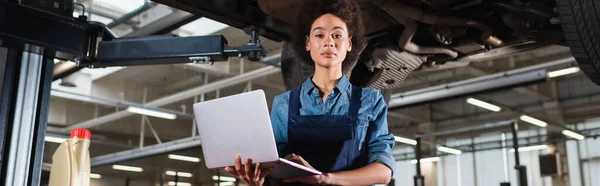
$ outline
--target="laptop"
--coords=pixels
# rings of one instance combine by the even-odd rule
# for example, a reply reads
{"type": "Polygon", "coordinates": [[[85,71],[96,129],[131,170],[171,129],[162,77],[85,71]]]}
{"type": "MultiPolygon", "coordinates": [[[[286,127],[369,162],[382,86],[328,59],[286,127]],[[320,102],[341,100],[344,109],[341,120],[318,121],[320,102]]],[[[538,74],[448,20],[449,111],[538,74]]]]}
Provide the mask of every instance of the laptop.
{"type": "Polygon", "coordinates": [[[196,103],[193,106],[194,111],[200,138],[206,166],[210,169],[221,168],[234,165],[234,161],[235,155],[239,153],[242,158],[242,164],[247,157],[252,159],[254,163],[261,162],[261,167],[268,168],[274,168],[270,175],[271,178],[278,179],[323,174],[316,170],[290,161],[279,157],[275,141],[267,104],[264,91],[260,90],[255,90],[239,94],[212,100],[196,103]]]}

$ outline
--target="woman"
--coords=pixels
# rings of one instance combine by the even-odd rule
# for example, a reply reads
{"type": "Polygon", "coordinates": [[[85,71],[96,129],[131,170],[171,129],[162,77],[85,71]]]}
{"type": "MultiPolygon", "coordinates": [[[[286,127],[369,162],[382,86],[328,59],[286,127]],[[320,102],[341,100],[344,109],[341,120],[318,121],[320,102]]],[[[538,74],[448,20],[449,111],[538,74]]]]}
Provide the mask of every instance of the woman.
{"type": "MultiPolygon", "coordinates": [[[[321,175],[284,179],[282,185],[302,184],[323,185],[358,185],[387,184],[393,174],[395,161],[391,153],[394,143],[393,135],[388,133],[386,116],[387,108],[383,97],[378,91],[371,89],[363,89],[350,84],[343,72],[348,72],[354,65],[365,44],[364,29],[358,3],[352,0],[329,1],[317,0],[305,3],[301,10],[301,15],[297,23],[298,28],[297,33],[301,40],[295,39],[296,54],[315,68],[314,75],[306,80],[301,86],[275,97],[273,103],[271,118],[280,156],[288,154],[285,158],[316,169],[325,173],[321,175]]],[[[251,185],[263,185],[266,176],[272,169],[261,169],[258,163],[253,165],[251,159],[246,159],[243,166],[239,155],[235,157],[235,167],[225,167],[227,171],[251,185]]]]}

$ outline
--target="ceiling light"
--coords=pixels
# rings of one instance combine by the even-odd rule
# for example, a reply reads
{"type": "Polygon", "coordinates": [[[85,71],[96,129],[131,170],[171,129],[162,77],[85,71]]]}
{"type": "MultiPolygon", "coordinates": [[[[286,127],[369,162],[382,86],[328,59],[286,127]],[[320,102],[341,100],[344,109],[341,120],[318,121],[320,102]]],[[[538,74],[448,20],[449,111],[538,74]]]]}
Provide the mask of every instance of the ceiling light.
{"type": "Polygon", "coordinates": [[[191,186],[191,184],[186,182],[177,182],[177,184],[173,181],[169,181],[168,184],[170,186],[176,186],[174,185],[181,186],[191,186]]]}
{"type": "Polygon", "coordinates": [[[185,156],[172,154],[169,154],[168,157],[170,159],[183,161],[194,162],[200,162],[200,159],[196,157],[185,156]]]}
{"type": "Polygon", "coordinates": [[[112,168],[116,170],[130,171],[133,172],[143,172],[143,169],[139,167],[128,166],[120,165],[113,165],[112,168]]]}
{"type": "Polygon", "coordinates": [[[549,78],[553,78],[555,77],[562,76],[570,74],[577,73],[581,70],[580,69],[579,67],[570,67],[572,68],[568,68],[554,71],[549,72],[548,75],[549,78]]]}
{"type": "Polygon", "coordinates": [[[448,147],[440,146],[436,148],[438,149],[436,150],[443,152],[452,154],[456,154],[457,155],[462,153],[463,152],[457,149],[450,148],[448,147]]]}
{"type": "Polygon", "coordinates": [[[212,179],[216,181],[217,180],[224,181],[235,182],[236,180],[236,178],[232,177],[222,176],[221,175],[219,180],[219,176],[213,176],[212,179]]]}
{"type": "Polygon", "coordinates": [[[159,111],[142,108],[136,107],[128,107],[127,111],[133,113],[134,113],[151,116],[156,117],[173,120],[176,119],[176,115],[159,111]]]}
{"type": "MultiPolygon", "coordinates": [[[[537,146],[532,146],[522,147],[518,148],[519,152],[532,151],[536,150],[540,150],[547,149],[548,147],[548,145],[535,145],[537,146]]],[[[514,148],[513,148],[509,150],[511,151],[509,152],[515,152],[514,148]]]]}
{"type": "Polygon", "coordinates": [[[586,138],[582,135],[578,133],[568,130],[563,130],[562,133],[563,134],[570,137],[574,138],[578,140],[582,140],[586,138]]]}
{"type": "MultiPolygon", "coordinates": [[[[440,160],[440,158],[438,157],[432,157],[428,158],[424,158],[419,161],[422,163],[435,162],[440,160]]],[[[410,161],[411,164],[416,164],[417,162],[417,160],[415,159],[411,160],[410,161]]]]}
{"type": "Polygon", "coordinates": [[[394,136],[395,140],[396,141],[398,142],[407,144],[412,145],[416,145],[417,143],[417,141],[415,140],[410,139],[397,136],[394,136]]]}
{"type": "Polygon", "coordinates": [[[90,178],[99,179],[101,178],[101,175],[100,174],[90,173],[90,178]]]}
{"type": "Polygon", "coordinates": [[[77,16],[78,18],[80,14],[77,12],[73,12],[73,17],[77,18],[77,16]]]}
{"type": "Polygon", "coordinates": [[[467,103],[486,109],[494,112],[498,112],[502,109],[500,107],[483,101],[476,99],[472,98],[468,98],[466,101],[467,103]]]}
{"type": "Polygon", "coordinates": [[[234,185],[234,182],[222,182],[217,185],[221,186],[230,186],[234,185]]]}
{"type": "Polygon", "coordinates": [[[173,176],[177,175],[179,177],[192,177],[192,173],[184,172],[167,171],[166,171],[166,175],[173,176]]]}
{"type": "Polygon", "coordinates": [[[45,136],[44,140],[47,142],[58,143],[62,143],[67,139],[65,138],[51,136],[45,136]]]}
{"type": "Polygon", "coordinates": [[[547,125],[547,123],[543,121],[537,119],[526,115],[522,115],[520,118],[520,120],[525,121],[532,124],[542,127],[546,127],[547,125]]]}

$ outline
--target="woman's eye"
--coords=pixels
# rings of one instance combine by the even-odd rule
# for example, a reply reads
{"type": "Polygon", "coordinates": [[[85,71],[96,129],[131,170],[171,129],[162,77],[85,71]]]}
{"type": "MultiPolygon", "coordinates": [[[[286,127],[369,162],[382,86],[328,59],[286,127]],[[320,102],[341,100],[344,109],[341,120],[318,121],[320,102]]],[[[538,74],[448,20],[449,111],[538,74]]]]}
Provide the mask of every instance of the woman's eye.
{"type": "Polygon", "coordinates": [[[323,38],[325,36],[321,34],[317,34],[316,37],[319,38],[323,38]]]}
{"type": "Polygon", "coordinates": [[[338,39],[342,37],[342,35],[338,34],[333,34],[333,38],[338,39]]]}

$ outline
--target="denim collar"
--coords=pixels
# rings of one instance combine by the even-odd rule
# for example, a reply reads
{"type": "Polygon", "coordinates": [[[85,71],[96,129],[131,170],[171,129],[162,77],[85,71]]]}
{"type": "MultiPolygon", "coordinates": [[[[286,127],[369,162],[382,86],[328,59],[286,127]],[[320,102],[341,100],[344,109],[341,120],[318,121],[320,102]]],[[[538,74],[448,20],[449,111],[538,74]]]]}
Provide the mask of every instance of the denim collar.
{"type": "MultiPolygon", "coordinates": [[[[302,85],[302,93],[304,94],[308,94],[310,95],[312,91],[318,91],[317,87],[315,85],[312,81],[312,76],[308,78],[307,79],[302,85]]],[[[350,83],[346,75],[343,75],[340,80],[334,88],[334,91],[342,92],[346,92],[347,91],[349,86],[350,86],[350,83]]]]}

